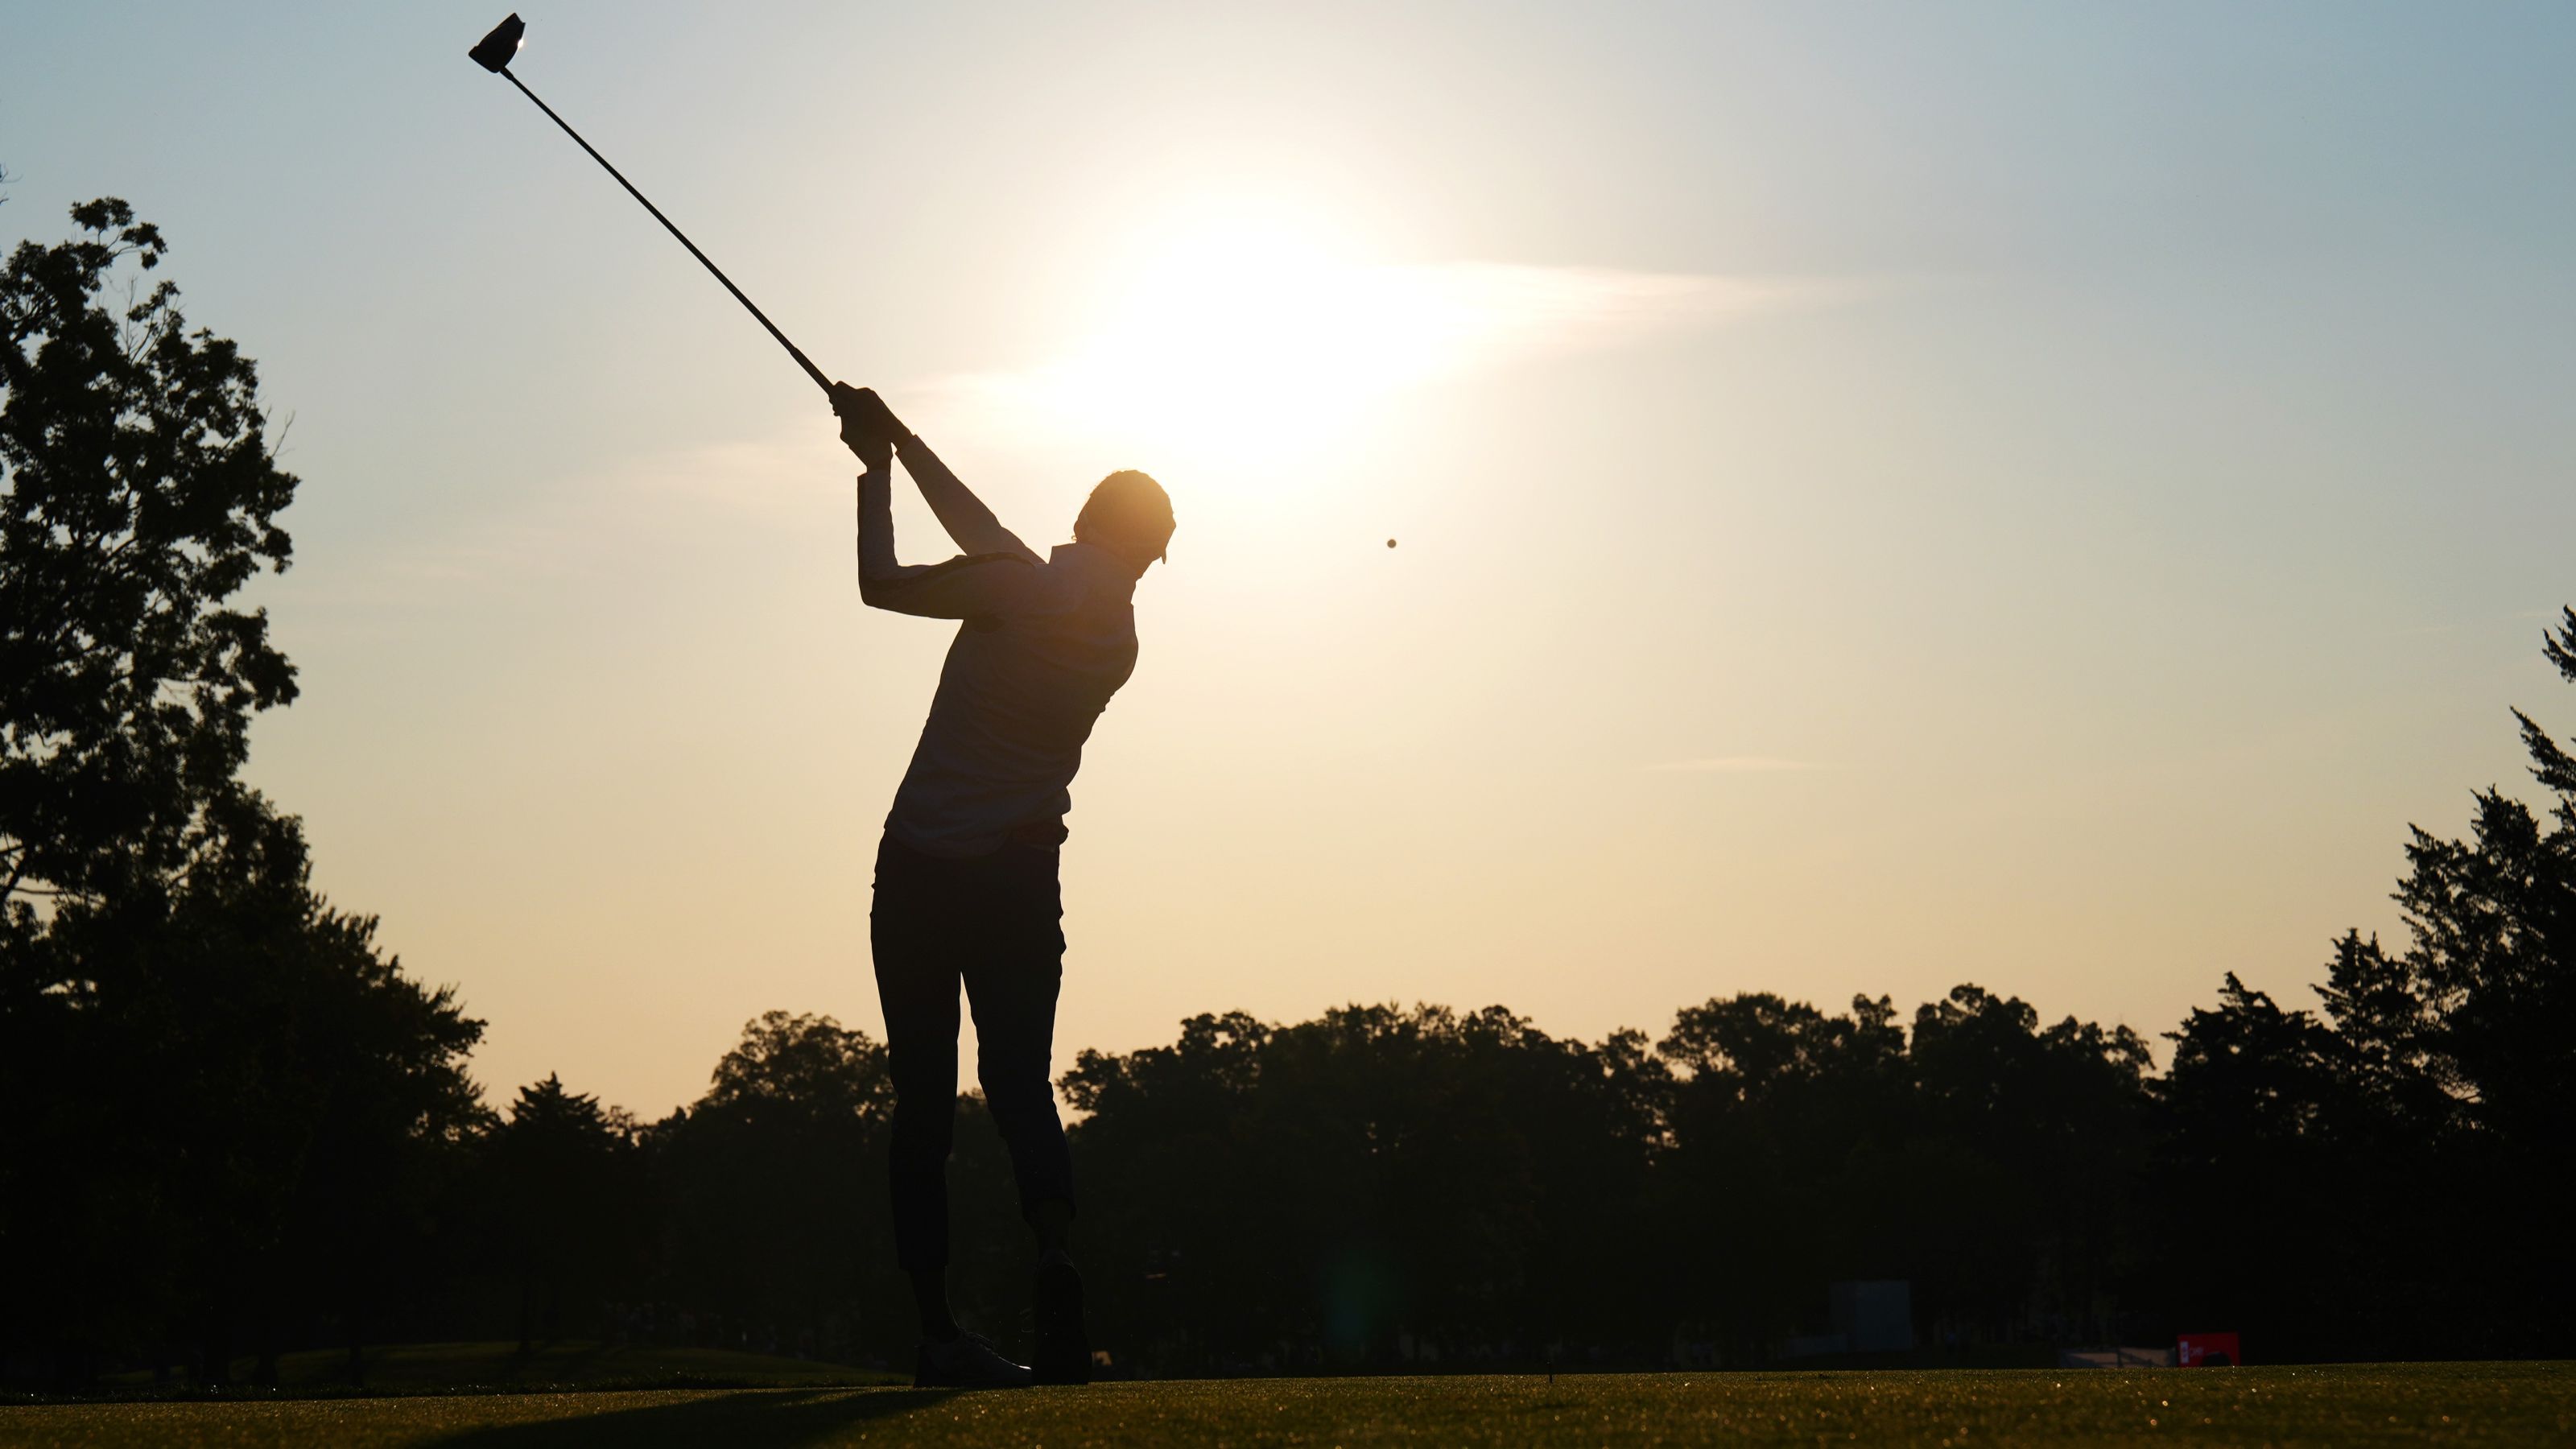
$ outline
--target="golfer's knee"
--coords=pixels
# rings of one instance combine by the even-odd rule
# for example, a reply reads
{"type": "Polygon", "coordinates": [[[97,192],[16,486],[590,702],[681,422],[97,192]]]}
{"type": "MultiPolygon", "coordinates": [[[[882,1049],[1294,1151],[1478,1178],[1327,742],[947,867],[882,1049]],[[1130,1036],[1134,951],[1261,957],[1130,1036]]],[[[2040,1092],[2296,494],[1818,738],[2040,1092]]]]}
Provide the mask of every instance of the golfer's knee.
{"type": "Polygon", "coordinates": [[[997,1120],[1005,1124],[1054,1120],[1056,1115],[1052,1084],[1042,1075],[1031,1077],[986,1074],[981,1079],[989,1109],[997,1120]]]}
{"type": "Polygon", "coordinates": [[[921,1094],[911,1098],[898,1095],[891,1121],[891,1136],[894,1149],[899,1156],[929,1153],[943,1160],[947,1157],[954,1134],[954,1096],[921,1094]]]}

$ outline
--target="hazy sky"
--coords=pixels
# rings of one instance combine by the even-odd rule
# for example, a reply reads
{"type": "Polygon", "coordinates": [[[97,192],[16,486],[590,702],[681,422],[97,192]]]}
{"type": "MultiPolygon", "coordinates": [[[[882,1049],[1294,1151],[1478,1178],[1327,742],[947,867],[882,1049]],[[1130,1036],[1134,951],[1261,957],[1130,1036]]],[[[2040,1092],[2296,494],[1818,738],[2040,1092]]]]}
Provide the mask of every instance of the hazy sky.
{"type": "MultiPolygon", "coordinates": [[[[2543,622],[2576,591],[2576,9],[2562,6],[740,5],[524,3],[531,38],[515,69],[695,236],[828,371],[879,388],[1033,544],[1059,540],[1091,480],[1143,466],[1174,492],[1181,531],[1138,595],[1140,670],[1103,719],[1074,790],[1060,1055],[1156,1043],[1202,1009],[1298,1020],[1353,999],[1504,1004],[1586,1038],[1738,989],[1913,1005],[1968,980],[2064,1013],[2166,1031],[2229,970],[2301,1002],[2342,927],[2390,931],[2406,823],[2460,830],[2476,785],[2525,785],[2507,705],[2576,731],[2576,701],[2537,657],[2543,622]]],[[[252,779],[308,822],[322,887],[491,1024],[475,1070],[495,1098],[546,1072],[648,1115],[693,1098],[749,1016],[788,1007],[880,1030],[865,944],[869,860],[947,644],[942,626],[860,608],[853,581],[850,464],[818,393],[694,263],[529,104],[462,54],[510,0],[475,6],[15,6],[0,40],[0,233],[59,238],[71,201],[115,193],[166,229],[191,319],[243,342],[290,433],[296,566],[258,587],[305,694],[258,725],[252,779]]],[[[907,560],[951,553],[916,503],[897,522],[907,560]]]]}

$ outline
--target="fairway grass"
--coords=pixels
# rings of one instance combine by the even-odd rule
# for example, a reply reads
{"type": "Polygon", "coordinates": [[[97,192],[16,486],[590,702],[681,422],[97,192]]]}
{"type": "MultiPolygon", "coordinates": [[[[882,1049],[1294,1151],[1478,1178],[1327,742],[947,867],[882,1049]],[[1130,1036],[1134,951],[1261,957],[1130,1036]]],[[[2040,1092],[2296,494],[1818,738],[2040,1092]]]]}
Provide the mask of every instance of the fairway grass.
{"type": "Polygon", "coordinates": [[[1620,1375],[1514,1376],[1135,1382],[1066,1389],[958,1393],[900,1388],[650,1391],[285,1401],[37,1405],[0,1409],[0,1445],[347,1445],[365,1449],[436,1445],[529,1449],[574,1445],[922,1446],[1343,1445],[1577,1446],[1718,1444],[1970,1446],[2081,1443],[2337,1446],[2364,1444],[2558,1444],[2576,1442],[2576,1365],[2515,1363],[2156,1371],[1925,1371],[1620,1375]]]}

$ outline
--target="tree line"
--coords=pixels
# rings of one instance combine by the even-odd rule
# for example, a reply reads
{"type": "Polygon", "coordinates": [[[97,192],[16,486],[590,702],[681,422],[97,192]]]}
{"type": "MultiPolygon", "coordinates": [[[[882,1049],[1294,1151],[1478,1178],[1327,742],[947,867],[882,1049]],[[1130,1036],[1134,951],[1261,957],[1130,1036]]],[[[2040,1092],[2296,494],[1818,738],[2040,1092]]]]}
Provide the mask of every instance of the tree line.
{"type": "MultiPolygon", "coordinates": [[[[1358,1004],[1293,1024],[1228,1012],[1191,1017],[1167,1046],[1077,1055],[1066,1070],[1096,1342],[1144,1373],[1261,1372],[1569,1363],[1771,1364],[1824,1320],[1828,1282],[1904,1278],[1924,1341],[1965,1357],[2234,1328],[2258,1359],[2568,1354],[2576,1256],[2562,1227],[2576,1093],[2576,758],[2517,712],[2542,805],[2489,788],[2462,839],[2415,831],[2397,894],[2409,931],[2401,949],[2349,932],[2331,946],[2314,1011],[2285,1006],[2230,976],[2161,1043],[1964,985],[1907,1013],[1883,995],[1834,1011],[1760,992],[1684,1006],[1664,1033],[1555,1038],[1509,1010],[1358,1004]]],[[[774,1011],[749,1024],[696,1103],[645,1123],[549,1076],[494,1108],[467,1072],[483,1024],[402,969],[365,918],[319,896],[299,823],[239,782],[252,716],[294,699],[295,673],[238,591],[292,556],[278,518],[297,483],[277,466],[249,359],[180,315],[175,288],[119,285],[159,266],[166,244],[120,201],[75,207],[75,240],[16,248],[0,287],[0,1245],[0,1359],[10,1376],[79,1384],[136,1365],[268,1378],[285,1350],[399,1341],[448,1338],[703,1343],[841,1361],[902,1360],[911,1330],[882,1184],[890,1094],[882,1045],[827,1018],[774,1011]]],[[[970,1093],[953,1170],[965,1316],[1010,1339],[1027,1293],[1006,1157],[970,1093]]],[[[2543,639],[2549,661],[2576,683],[2576,609],[2543,639]]]]}

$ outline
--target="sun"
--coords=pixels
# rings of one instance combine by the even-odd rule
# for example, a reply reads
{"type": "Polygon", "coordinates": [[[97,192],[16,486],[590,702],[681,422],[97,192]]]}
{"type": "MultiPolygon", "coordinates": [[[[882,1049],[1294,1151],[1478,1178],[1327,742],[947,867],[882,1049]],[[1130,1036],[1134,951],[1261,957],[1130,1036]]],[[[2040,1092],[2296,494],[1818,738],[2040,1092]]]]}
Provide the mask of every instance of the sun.
{"type": "Polygon", "coordinates": [[[1243,200],[1181,204],[1133,222],[1124,239],[1093,251],[1092,282],[1068,304],[1052,343],[1024,365],[955,376],[938,395],[950,422],[1039,467],[1079,458],[1092,473],[1139,466],[1176,489],[1192,528],[1225,527],[1242,554],[1285,555],[1288,540],[1309,534],[1381,542],[1399,521],[1367,468],[1345,466],[1355,449],[1373,456],[1435,436],[1449,416],[1441,404],[1394,406],[1402,395],[1530,353],[1530,339],[1585,315],[1591,283],[1542,268],[1400,258],[1329,207],[1243,200]]]}
{"type": "MultiPolygon", "coordinates": [[[[1058,292],[1071,298],[1032,362],[948,378],[936,396],[951,421],[1036,466],[1080,458],[1093,474],[1134,466],[1187,485],[1195,528],[1222,521],[1254,550],[1277,554],[1300,527],[1356,538],[1393,532],[1386,481],[1366,465],[1399,455],[1432,456],[1456,430],[1479,426],[1478,400],[1453,384],[1825,293],[1796,281],[1475,259],[1403,257],[1346,220],[1358,211],[1266,200],[1187,203],[1125,221],[1124,238],[1090,252],[1092,285],[1058,292]]],[[[1447,485],[1435,473],[1403,484],[1415,499],[1447,485]]]]}
{"type": "Polygon", "coordinates": [[[1279,445],[1288,432],[1307,445],[1327,441],[1373,400],[1453,366],[1461,329],[1450,300],[1412,270],[1386,263],[1317,214],[1272,207],[1234,207],[1155,227],[1107,277],[1088,337],[1033,379],[1048,401],[1101,427],[1199,451],[1279,445]]]}

